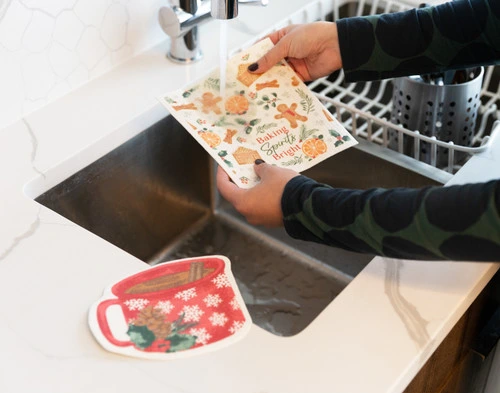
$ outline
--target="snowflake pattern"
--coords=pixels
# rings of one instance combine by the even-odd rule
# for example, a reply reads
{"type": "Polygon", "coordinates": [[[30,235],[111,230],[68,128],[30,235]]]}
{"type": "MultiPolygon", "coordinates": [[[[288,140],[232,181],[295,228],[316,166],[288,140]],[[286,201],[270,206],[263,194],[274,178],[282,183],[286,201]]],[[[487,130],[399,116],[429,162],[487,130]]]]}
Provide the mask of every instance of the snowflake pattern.
{"type": "Polygon", "coordinates": [[[231,300],[230,304],[233,310],[237,310],[240,309],[240,305],[236,297],[231,300]]]}
{"type": "Polygon", "coordinates": [[[221,297],[217,294],[208,294],[203,300],[205,303],[207,307],[218,307],[221,302],[222,304],[222,300],[221,297]]]}
{"type": "Polygon", "coordinates": [[[128,309],[132,311],[137,310],[141,310],[146,307],[150,300],[139,298],[136,299],[130,299],[125,301],[124,303],[128,308],[128,309]]]}
{"type": "Polygon", "coordinates": [[[244,326],[244,322],[242,321],[234,321],[232,325],[229,329],[229,331],[233,334],[238,331],[244,326]]]}
{"type": "Polygon", "coordinates": [[[183,291],[178,292],[175,296],[175,298],[185,300],[183,301],[187,301],[197,296],[196,292],[196,288],[193,287],[183,291]]]}
{"type": "Polygon", "coordinates": [[[228,320],[228,319],[224,313],[220,313],[214,312],[209,319],[213,326],[224,326],[228,320]]]}
{"type": "Polygon", "coordinates": [[[231,285],[229,280],[226,274],[222,273],[218,275],[212,280],[212,281],[218,289],[225,287],[229,287],[231,285]]]}
{"type": "Polygon", "coordinates": [[[184,314],[184,321],[187,322],[198,322],[203,314],[204,314],[204,311],[200,309],[198,305],[194,305],[192,306],[185,306],[179,314],[185,313],[184,314]]]}
{"type": "Polygon", "coordinates": [[[168,300],[164,300],[166,301],[160,301],[156,304],[155,308],[160,310],[165,314],[169,314],[172,310],[174,307],[174,305],[168,300]]]}
{"type": "Polygon", "coordinates": [[[196,336],[196,343],[206,345],[211,338],[212,337],[207,331],[205,328],[201,328],[197,329],[198,328],[191,328],[189,332],[191,335],[196,336]]]}

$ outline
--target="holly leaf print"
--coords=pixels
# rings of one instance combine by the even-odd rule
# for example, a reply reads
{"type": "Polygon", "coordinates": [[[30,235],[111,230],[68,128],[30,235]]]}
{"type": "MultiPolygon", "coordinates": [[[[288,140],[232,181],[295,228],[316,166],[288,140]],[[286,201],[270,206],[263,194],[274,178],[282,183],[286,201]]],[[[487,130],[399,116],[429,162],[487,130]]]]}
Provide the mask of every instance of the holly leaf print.
{"type": "Polygon", "coordinates": [[[127,333],[134,345],[139,348],[144,349],[148,347],[152,344],[155,339],[154,333],[149,330],[146,326],[136,326],[130,323],[127,333]]]}
{"type": "Polygon", "coordinates": [[[227,120],[226,116],[222,116],[221,118],[214,123],[214,126],[223,127],[228,126],[234,124],[227,120]]]}
{"type": "Polygon", "coordinates": [[[185,350],[191,348],[195,344],[196,340],[196,336],[189,335],[185,334],[179,334],[175,333],[167,337],[170,342],[170,348],[166,352],[175,352],[185,350]]]}
{"type": "Polygon", "coordinates": [[[265,105],[262,107],[266,110],[270,110],[270,107],[276,108],[277,105],[275,101],[279,100],[277,93],[272,92],[274,93],[271,93],[272,98],[268,95],[264,95],[261,100],[257,101],[257,105],[265,105]]]}
{"type": "Polygon", "coordinates": [[[182,96],[185,98],[188,98],[192,93],[193,92],[196,90],[197,86],[195,87],[194,87],[183,92],[182,96]]]}
{"type": "Polygon", "coordinates": [[[340,135],[336,130],[330,129],[329,130],[330,135],[332,135],[334,137],[339,137],[340,135]]]}
{"type": "Polygon", "coordinates": [[[235,121],[240,125],[244,126],[244,130],[246,134],[250,134],[252,131],[254,126],[260,123],[261,119],[253,119],[249,121],[240,118],[235,121]]]}

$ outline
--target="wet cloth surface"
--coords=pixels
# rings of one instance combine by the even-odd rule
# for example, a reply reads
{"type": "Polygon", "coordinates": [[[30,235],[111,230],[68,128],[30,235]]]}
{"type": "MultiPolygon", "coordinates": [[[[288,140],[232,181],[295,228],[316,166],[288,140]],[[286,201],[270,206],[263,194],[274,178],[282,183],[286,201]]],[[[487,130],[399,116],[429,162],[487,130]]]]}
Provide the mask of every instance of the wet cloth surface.
{"type": "Polygon", "coordinates": [[[205,77],[181,90],[165,94],[160,100],[170,112],[185,128],[211,155],[226,171],[234,182],[241,188],[250,188],[260,181],[253,170],[254,161],[259,158],[270,164],[293,169],[300,172],[357,143],[354,139],[322,104],[299,78],[286,62],[280,62],[264,74],[250,74],[246,68],[258,59],[272,47],[272,42],[267,38],[230,59],[227,64],[225,89],[220,89],[220,71],[216,70],[205,77]]]}

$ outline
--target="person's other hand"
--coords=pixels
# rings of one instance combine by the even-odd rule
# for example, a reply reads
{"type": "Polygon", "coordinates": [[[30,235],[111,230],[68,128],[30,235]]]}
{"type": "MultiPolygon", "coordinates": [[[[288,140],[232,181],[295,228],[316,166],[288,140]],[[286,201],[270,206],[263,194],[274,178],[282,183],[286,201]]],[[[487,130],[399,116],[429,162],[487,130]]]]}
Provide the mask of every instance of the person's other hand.
{"type": "Polygon", "coordinates": [[[232,182],[226,172],[219,165],[217,175],[217,186],[221,195],[233,205],[247,220],[250,224],[257,225],[263,225],[269,227],[283,226],[283,217],[281,207],[281,199],[285,186],[289,180],[299,174],[293,170],[280,168],[264,163],[254,165],[255,172],[261,179],[260,183],[250,189],[242,189],[232,182]]]}
{"type": "Polygon", "coordinates": [[[328,75],[342,67],[342,63],[336,24],[332,22],[313,22],[313,23],[297,25],[290,25],[275,32],[267,36],[271,39],[275,46],[256,62],[250,65],[248,69],[251,72],[260,74],[265,72],[280,61],[285,58],[291,66],[303,81],[309,81],[328,75]]]}

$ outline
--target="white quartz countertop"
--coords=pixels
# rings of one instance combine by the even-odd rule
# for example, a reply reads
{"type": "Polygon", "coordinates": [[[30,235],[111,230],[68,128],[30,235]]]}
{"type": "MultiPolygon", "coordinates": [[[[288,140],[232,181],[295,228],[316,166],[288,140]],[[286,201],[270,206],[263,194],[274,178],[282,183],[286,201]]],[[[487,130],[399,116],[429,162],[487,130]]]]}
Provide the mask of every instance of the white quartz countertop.
{"type": "MultiPolygon", "coordinates": [[[[292,337],[278,337],[254,325],[247,337],[232,346],[207,354],[174,361],[153,361],[130,358],[107,352],[93,339],[87,324],[87,311],[109,284],[147,267],[144,263],[34,201],[34,197],[101,156],[139,132],[146,118],[149,124],[168,114],[156,101],[160,94],[179,88],[218,65],[218,52],[209,50],[218,39],[218,23],[210,21],[199,30],[206,57],[194,65],[175,65],[164,58],[169,42],[165,41],[72,93],[0,131],[0,177],[2,181],[0,201],[0,335],[3,339],[0,354],[0,393],[154,392],[239,393],[316,392],[385,393],[402,391],[498,269],[498,264],[486,263],[420,262],[375,258],[305,330],[292,337]]],[[[249,45],[271,27],[283,22],[284,15],[296,15],[299,23],[306,0],[275,0],[265,12],[257,8],[240,9],[240,18],[229,23],[229,49],[234,49],[249,45]]],[[[490,150],[475,157],[453,178],[454,184],[500,178],[500,137],[496,137],[490,150]]]]}

